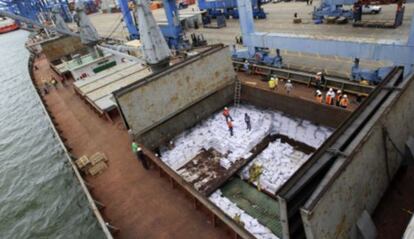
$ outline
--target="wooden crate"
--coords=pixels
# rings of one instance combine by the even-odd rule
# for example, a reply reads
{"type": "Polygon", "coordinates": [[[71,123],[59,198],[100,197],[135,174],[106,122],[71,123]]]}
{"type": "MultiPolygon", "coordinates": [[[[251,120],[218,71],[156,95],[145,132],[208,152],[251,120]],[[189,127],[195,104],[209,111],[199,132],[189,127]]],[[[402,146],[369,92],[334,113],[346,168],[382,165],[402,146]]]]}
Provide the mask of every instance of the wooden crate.
{"type": "Polygon", "coordinates": [[[76,166],[80,169],[81,169],[85,168],[89,163],[90,165],[90,161],[89,158],[85,155],[75,161],[76,166]]]}
{"type": "Polygon", "coordinates": [[[94,165],[89,167],[88,169],[88,173],[93,176],[94,176],[101,173],[108,167],[106,163],[103,161],[101,161],[94,165]]]}
{"type": "Polygon", "coordinates": [[[106,162],[109,160],[107,159],[105,154],[101,152],[98,152],[94,154],[89,158],[89,160],[91,164],[91,165],[95,165],[99,163],[100,162],[106,162]]]}

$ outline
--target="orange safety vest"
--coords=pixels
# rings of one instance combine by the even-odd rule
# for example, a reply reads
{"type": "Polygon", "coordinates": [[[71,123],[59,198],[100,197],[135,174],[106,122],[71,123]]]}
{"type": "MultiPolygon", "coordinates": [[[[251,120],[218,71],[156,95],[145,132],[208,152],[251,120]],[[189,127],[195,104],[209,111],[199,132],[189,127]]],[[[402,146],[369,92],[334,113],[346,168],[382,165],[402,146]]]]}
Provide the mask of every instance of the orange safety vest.
{"type": "Polygon", "coordinates": [[[349,102],[347,98],[342,98],[340,102],[340,106],[347,108],[349,102]]]}
{"type": "Polygon", "coordinates": [[[326,104],[332,105],[330,104],[332,104],[332,96],[330,95],[326,95],[326,104]]]}
{"type": "Polygon", "coordinates": [[[316,101],[320,103],[324,102],[323,101],[323,99],[322,95],[317,96],[319,95],[316,96],[316,101]]]}
{"type": "Polygon", "coordinates": [[[223,115],[226,117],[229,116],[229,110],[228,109],[223,111],[223,115]]]}
{"type": "Polygon", "coordinates": [[[342,94],[337,94],[336,97],[336,101],[339,102],[340,102],[341,98],[342,98],[342,94]]]}

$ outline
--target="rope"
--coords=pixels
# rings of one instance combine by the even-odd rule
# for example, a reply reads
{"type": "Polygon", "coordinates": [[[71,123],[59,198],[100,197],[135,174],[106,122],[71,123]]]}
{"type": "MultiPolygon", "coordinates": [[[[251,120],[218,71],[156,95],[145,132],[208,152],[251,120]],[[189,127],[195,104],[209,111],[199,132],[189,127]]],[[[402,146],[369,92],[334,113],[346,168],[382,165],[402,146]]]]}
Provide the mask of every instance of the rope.
{"type": "Polygon", "coordinates": [[[121,14],[112,26],[115,26],[108,36],[105,38],[110,38],[115,31],[119,28],[119,26],[122,22],[121,17],[122,19],[122,15],[121,14]],[[115,25],[116,23],[116,27],[115,25]]]}

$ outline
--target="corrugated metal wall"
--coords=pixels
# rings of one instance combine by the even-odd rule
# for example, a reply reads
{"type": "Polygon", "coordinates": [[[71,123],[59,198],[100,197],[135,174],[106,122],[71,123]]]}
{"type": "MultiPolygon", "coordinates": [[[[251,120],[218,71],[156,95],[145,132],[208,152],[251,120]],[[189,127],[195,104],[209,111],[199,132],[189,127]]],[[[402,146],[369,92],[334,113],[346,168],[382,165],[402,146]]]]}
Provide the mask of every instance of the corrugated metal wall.
{"type": "MultiPolygon", "coordinates": [[[[173,66],[161,73],[149,77],[142,82],[116,93],[117,100],[125,120],[132,131],[134,135],[138,137],[143,134],[147,134],[149,130],[163,123],[201,100],[214,93],[233,83],[236,77],[230,57],[229,51],[227,47],[220,46],[212,49],[195,57],[173,66]]],[[[225,95],[217,96],[218,97],[225,97],[225,95]]]]}

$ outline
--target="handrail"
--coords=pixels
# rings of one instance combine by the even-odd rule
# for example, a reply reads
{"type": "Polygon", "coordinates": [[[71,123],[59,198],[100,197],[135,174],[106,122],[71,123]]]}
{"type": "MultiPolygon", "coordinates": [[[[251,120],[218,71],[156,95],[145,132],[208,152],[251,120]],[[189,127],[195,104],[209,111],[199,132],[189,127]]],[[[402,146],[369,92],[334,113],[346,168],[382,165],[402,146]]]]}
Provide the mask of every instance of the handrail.
{"type": "MultiPolygon", "coordinates": [[[[369,95],[375,87],[375,86],[366,85],[362,85],[344,78],[340,77],[330,76],[325,76],[326,82],[323,87],[328,88],[329,87],[340,89],[344,92],[355,94],[369,95]]],[[[287,78],[295,82],[310,85],[315,85],[313,79],[315,75],[311,73],[298,70],[280,68],[263,65],[255,64],[249,64],[251,66],[258,69],[269,70],[272,74],[276,74],[278,77],[287,78]]],[[[233,64],[239,66],[244,64],[242,61],[233,60],[233,64]]]]}

